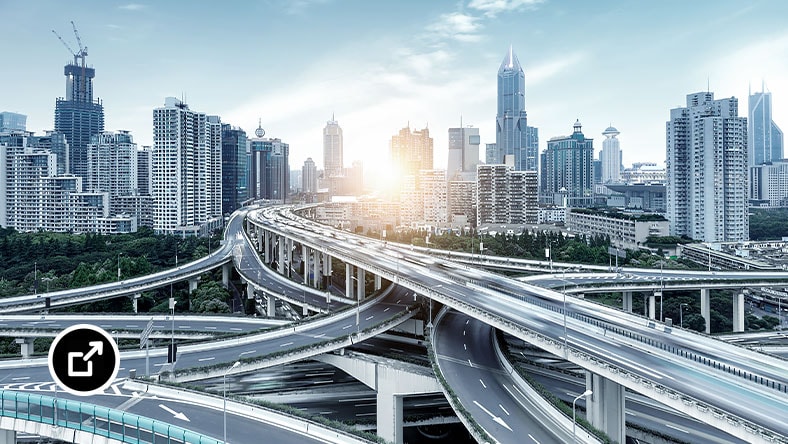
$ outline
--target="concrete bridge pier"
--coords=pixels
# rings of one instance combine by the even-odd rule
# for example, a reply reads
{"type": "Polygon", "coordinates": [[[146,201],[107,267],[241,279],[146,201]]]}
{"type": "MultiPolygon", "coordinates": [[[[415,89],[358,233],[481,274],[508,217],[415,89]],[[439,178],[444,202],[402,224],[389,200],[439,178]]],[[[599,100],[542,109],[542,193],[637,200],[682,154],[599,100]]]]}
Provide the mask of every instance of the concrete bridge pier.
{"type": "Polygon", "coordinates": [[[303,264],[303,285],[308,285],[309,283],[308,274],[307,269],[308,271],[308,259],[309,255],[308,248],[304,245],[302,245],[301,250],[301,261],[303,264]]]}
{"type": "Polygon", "coordinates": [[[632,311],[632,291],[624,291],[626,292],[622,292],[622,301],[623,305],[622,309],[627,312],[631,313],[632,311]]]}
{"type": "MultiPolygon", "coordinates": [[[[189,278],[188,283],[189,293],[190,293],[194,292],[197,288],[199,279],[199,277],[189,278]]],[[[224,275],[223,277],[223,282],[224,280],[224,275]]]]}
{"type": "Polygon", "coordinates": [[[365,296],[365,271],[363,268],[357,267],[357,298],[360,300],[364,300],[365,296]]]}
{"type": "Polygon", "coordinates": [[[264,240],[264,264],[271,264],[271,236],[269,231],[263,230],[262,234],[261,234],[264,240]]]}
{"type": "Polygon", "coordinates": [[[353,290],[352,279],[354,268],[351,264],[346,264],[345,281],[345,297],[352,299],[353,297],[353,290]]]}
{"type": "Polygon", "coordinates": [[[744,294],[741,292],[733,294],[733,309],[732,314],[733,332],[744,332],[745,327],[744,318],[745,309],[744,308],[744,294]]]}
{"type": "Polygon", "coordinates": [[[382,280],[381,276],[376,274],[374,277],[374,290],[380,290],[382,287],[382,280]]]}
{"type": "Polygon", "coordinates": [[[19,344],[22,358],[27,359],[33,354],[34,350],[34,338],[15,338],[15,343],[19,344]]]}
{"type": "Polygon", "coordinates": [[[321,280],[321,266],[320,262],[321,258],[320,253],[316,250],[312,250],[313,264],[313,276],[312,283],[314,288],[319,288],[321,280]]]}
{"type": "MultiPolygon", "coordinates": [[[[231,264],[233,263],[227,263],[222,265],[222,285],[226,288],[230,287],[229,286],[230,279],[233,265],[231,264]]],[[[190,284],[190,289],[191,287],[191,282],[190,284]]]]}
{"type": "Polygon", "coordinates": [[[16,431],[10,430],[0,429],[0,444],[16,444],[16,431]]]}
{"type": "Polygon", "coordinates": [[[705,333],[710,334],[710,289],[700,289],[701,305],[701,314],[705,321],[705,333]]]}
{"type": "Polygon", "coordinates": [[[592,394],[586,398],[586,415],[589,422],[595,427],[606,433],[613,442],[626,443],[625,400],[625,387],[611,380],[590,372],[586,372],[586,388],[592,390],[592,394]]]}
{"type": "Polygon", "coordinates": [[[650,319],[656,319],[656,293],[653,294],[649,295],[648,296],[648,312],[647,317],[650,319]]]}
{"type": "Polygon", "coordinates": [[[331,276],[333,270],[332,269],[331,256],[326,253],[322,253],[323,259],[323,275],[326,276],[331,276]]]}
{"type": "Polygon", "coordinates": [[[268,295],[267,293],[266,304],[266,315],[271,318],[275,317],[275,305],[276,299],[274,295],[269,293],[268,295]]]}
{"type": "Polygon", "coordinates": [[[138,302],[141,297],[141,294],[134,294],[132,298],[133,304],[133,309],[134,313],[138,313],[138,302]]]}
{"type": "Polygon", "coordinates": [[[276,241],[278,253],[277,266],[277,270],[280,275],[284,275],[285,273],[285,240],[283,236],[277,236],[277,241],[276,241]]]}
{"type": "Polygon", "coordinates": [[[285,272],[287,277],[292,277],[293,267],[293,258],[294,242],[292,238],[287,238],[285,244],[286,250],[285,254],[286,260],[286,268],[285,272]]]}

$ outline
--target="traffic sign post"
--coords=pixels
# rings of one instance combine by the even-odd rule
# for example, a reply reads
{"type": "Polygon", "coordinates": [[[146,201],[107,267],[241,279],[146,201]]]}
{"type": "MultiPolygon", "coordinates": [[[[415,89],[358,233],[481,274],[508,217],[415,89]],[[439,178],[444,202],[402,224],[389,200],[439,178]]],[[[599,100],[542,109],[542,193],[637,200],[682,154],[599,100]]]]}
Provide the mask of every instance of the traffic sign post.
{"type": "Polygon", "coordinates": [[[99,327],[88,324],[77,324],[64,330],[55,337],[49,349],[48,361],[50,373],[56,383],[62,387],[66,392],[79,396],[88,396],[102,392],[114,381],[119,369],[119,354],[117,345],[109,333],[99,327]]]}
{"type": "Polygon", "coordinates": [[[146,368],[146,377],[150,376],[149,375],[149,337],[152,331],[153,327],[153,318],[151,318],[145,328],[141,333],[140,340],[140,349],[145,348],[146,368]]]}

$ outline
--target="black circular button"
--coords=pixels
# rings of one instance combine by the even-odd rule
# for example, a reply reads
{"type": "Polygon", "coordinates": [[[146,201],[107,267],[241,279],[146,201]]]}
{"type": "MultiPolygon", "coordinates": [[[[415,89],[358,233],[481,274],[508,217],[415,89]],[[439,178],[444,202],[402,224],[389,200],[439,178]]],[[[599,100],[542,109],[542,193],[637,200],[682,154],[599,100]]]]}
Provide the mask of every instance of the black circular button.
{"type": "Polygon", "coordinates": [[[114,381],[119,369],[119,353],[117,345],[111,336],[104,330],[96,326],[88,324],[79,324],[67,328],[57,335],[50,346],[48,360],[50,373],[54,380],[64,391],[80,396],[88,396],[102,392],[114,381]]]}

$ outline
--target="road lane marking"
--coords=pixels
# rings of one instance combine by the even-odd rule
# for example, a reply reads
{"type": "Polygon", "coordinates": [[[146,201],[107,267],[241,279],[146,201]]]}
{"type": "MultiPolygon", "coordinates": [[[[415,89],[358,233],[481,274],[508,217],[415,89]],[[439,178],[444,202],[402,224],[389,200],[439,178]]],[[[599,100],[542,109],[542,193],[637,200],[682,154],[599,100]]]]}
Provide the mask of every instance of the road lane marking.
{"type": "Polygon", "coordinates": [[[389,307],[386,308],[382,311],[385,312],[389,310],[391,308],[389,307]]]}
{"type": "Polygon", "coordinates": [[[530,434],[527,435],[535,442],[533,443],[539,444],[541,443],[530,434]]]}
{"type": "Polygon", "coordinates": [[[247,354],[251,354],[256,352],[256,350],[247,350],[249,351],[245,351],[239,354],[239,356],[242,356],[247,354]]]}
{"type": "Polygon", "coordinates": [[[470,359],[468,359],[469,366],[473,367],[473,365],[470,359]]]}
{"type": "Polygon", "coordinates": [[[486,389],[487,387],[483,381],[482,379],[479,379],[480,382],[483,387],[484,388],[486,389]]]}
{"type": "Polygon", "coordinates": [[[12,381],[25,380],[31,379],[30,378],[30,376],[27,376],[23,377],[19,377],[11,378],[12,381]]]}
{"type": "Polygon", "coordinates": [[[349,328],[352,327],[352,324],[348,325],[347,325],[342,328],[344,330],[349,328]]]}
{"type": "Polygon", "coordinates": [[[469,319],[467,320],[466,321],[465,325],[468,325],[469,321],[469,319]]]}
{"type": "Polygon", "coordinates": [[[467,350],[467,345],[465,344],[463,344],[464,348],[464,350],[468,351],[467,350]]]}
{"type": "Polygon", "coordinates": [[[510,416],[510,414],[500,403],[499,406],[507,416],[510,416]]]}
{"type": "Polygon", "coordinates": [[[474,400],[473,403],[483,411],[492,417],[493,421],[501,425],[510,431],[513,431],[508,425],[505,421],[498,416],[495,415],[484,407],[481,404],[474,400]]]}
{"type": "Polygon", "coordinates": [[[215,330],[218,328],[214,326],[206,326],[205,329],[214,330],[215,330]]]}
{"type": "Polygon", "coordinates": [[[374,315],[372,315],[368,317],[364,320],[368,321],[372,319],[373,317],[374,319],[374,315]]]}
{"type": "Polygon", "coordinates": [[[197,360],[200,362],[201,362],[213,360],[216,358],[214,357],[210,357],[206,358],[201,358],[197,360]]]}
{"type": "Polygon", "coordinates": [[[665,426],[673,429],[684,433],[689,434],[689,431],[685,429],[680,428],[671,424],[665,423],[665,426]]]}
{"type": "Polygon", "coordinates": [[[230,328],[230,330],[237,331],[242,331],[242,329],[241,328],[237,328],[233,327],[234,328],[230,328]]]}
{"type": "Polygon", "coordinates": [[[291,342],[284,343],[279,345],[281,347],[283,347],[288,346],[293,344],[292,340],[291,342]]]}

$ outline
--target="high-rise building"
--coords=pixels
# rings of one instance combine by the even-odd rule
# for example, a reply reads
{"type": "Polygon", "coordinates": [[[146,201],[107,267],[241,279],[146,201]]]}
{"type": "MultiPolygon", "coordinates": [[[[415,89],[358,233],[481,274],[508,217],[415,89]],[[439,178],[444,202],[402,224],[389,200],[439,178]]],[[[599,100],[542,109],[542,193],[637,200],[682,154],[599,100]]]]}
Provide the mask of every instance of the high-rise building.
{"type": "Polygon", "coordinates": [[[26,131],[26,120],[27,116],[22,114],[4,111],[5,112],[0,112],[0,132],[21,131],[26,131]]]}
{"type": "Polygon", "coordinates": [[[342,129],[332,114],[332,119],[328,121],[323,131],[323,146],[324,176],[326,178],[344,176],[343,139],[343,134],[342,129]]]}
{"type": "Polygon", "coordinates": [[[250,198],[275,200],[285,202],[289,192],[289,175],[290,171],[289,162],[289,144],[283,142],[277,138],[264,138],[265,132],[261,126],[255,130],[256,137],[249,139],[251,154],[249,182],[249,188],[250,198]]]}
{"type": "Polygon", "coordinates": [[[497,147],[495,143],[486,143],[485,146],[485,163],[490,164],[495,164],[499,163],[498,156],[497,147]]]}
{"type": "Polygon", "coordinates": [[[400,218],[402,223],[415,227],[429,226],[434,227],[443,227],[448,223],[446,170],[427,170],[421,169],[417,174],[404,176],[400,195],[401,209],[400,218]]]}
{"type": "Polygon", "coordinates": [[[487,156],[487,163],[503,164],[505,155],[514,155],[515,170],[537,170],[538,140],[538,130],[527,126],[527,115],[525,107],[525,74],[511,46],[509,51],[500,65],[497,76],[496,154],[494,159],[487,156]]]}
{"type": "Polygon", "coordinates": [[[138,188],[137,180],[138,160],[137,147],[128,131],[106,131],[93,136],[90,143],[87,147],[87,171],[88,179],[84,191],[95,192],[103,192],[108,194],[110,207],[113,212],[114,201],[117,197],[134,194],[138,188]]]}
{"type": "Polygon", "coordinates": [[[601,183],[617,183],[621,181],[622,157],[619,140],[616,137],[621,133],[615,128],[610,125],[602,134],[606,137],[602,144],[602,150],[600,154],[601,168],[601,183]]]}
{"type": "Polygon", "coordinates": [[[788,207],[788,160],[774,160],[764,164],[751,167],[750,179],[751,197],[759,206],[772,207],[788,207]]]}
{"type": "Polygon", "coordinates": [[[312,194],[317,192],[317,170],[316,165],[312,158],[310,157],[305,160],[303,167],[302,168],[302,192],[312,194]]]}
{"type": "Polygon", "coordinates": [[[248,198],[248,169],[246,152],[247,142],[247,136],[245,130],[226,124],[222,124],[221,147],[221,156],[222,178],[221,185],[222,207],[222,214],[230,214],[240,207],[248,198]]]}
{"type": "Polygon", "coordinates": [[[671,235],[684,235],[698,241],[711,242],[731,242],[749,240],[748,201],[748,178],[747,119],[738,115],[738,100],[734,97],[716,100],[712,92],[701,92],[687,95],[687,107],[672,109],[666,127],[667,218],[670,222],[671,235]]]}
{"type": "Polygon", "coordinates": [[[221,150],[221,143],[215,147],[216,137],[211,137],[215,124],[209,124],[206,114],[190,110],[187,104],[173,97],[167,97],[164,107],[153,109],[153,122],[154,142],[151,162],[154,230],[159,233],[189,235],[205,235],[222,223],[220,214],[214,213],[216,200],[221,201],[221,194],[217,197],[209,194],[215,191],[215,187],[209,187],[209,183],[221,167],[216,168],[214,163],[214,150],[221,150]]]}
{"type": "Polygon", "coordinates": [[[748,166],[751,167],[763,164],[771,161],[783,159],[783,133],[772,119],[772,100],[771,93],[766,91],[762,85],[762,92],[749,93],[748,147],[749,147],[748,166]]]}
{"type": "Polygon", "coordinates": [[[476,196],[477,220],[478,225],[501,223],[502,224],[534,224],[538,222],[538,180],[536,171],[520,171],[514,169],[514,155],[509,155],[504,159],[509,163],[478,165],[477,190],[476,196]]]}
{"type": "Polygon", "coordinates": [[[429,129],[416,130],[412,131],[407,127],[400,130],[397,135],[392,136],[390,147],[391,149],[391,157],[393,164],[397,166],[401,175],[417,175],[419,170],[433,170],[433,140],[429,135],[429,129]]]}
{"type": "Polygon", "coordinates": [[[137,194],[145,196],[151,196],[152,170],[152,148],[149,146],[143,146],[137,150],[137,194]]]}
{"type": "Polygon", "coordinates": [[[72,174],[82,177],[83,182],[87,183],[87,146],[90,142],[92,136],[104,131],[104,109],[100,99],[93,100],[93,79],[95,75],[95,69],[85,65],[85,58],[81,51],[79,56],[75,56],[74,62],[65,66],[64,71],[66,78],[66,96],[56,99],[54,129],[64,134],[69,145],[68,171],[72,174]],[[78,63],[77,58],[81,58],[81,67],[78,63]]]}
{"type": "Polygon", "coordinates": [[[454,225],[476,227],[476,179],[472,180],[449,180],[447,186],[447,212],[449,221],[454,225]]]}
{"type": "Polygon", "coordinates": [[[560,204],[572,207],[589,207],[593,202],[593,180],[594,176],[593,159],[593,139],[586,138],[582,132],[581,124],[578,119],[573,126],[573,133],[569,136],[552,137],[547,143],[547,148],[542,154],[542,158],[540,194],[542,201],[546,203],[555,203],[560,199],[560,204]]]}
{"type": "Polygon", "coordinates": [[[208,212],[209,218],[218,217],[223,215],[222,206],[223,193],[222,188],[223,179],[222,166],[223,161],[222,152],[222,124],[219,116],[206,116],[206,151],[207,184],[206,182],[208,212]]]}
{"type": "Polygon", "coordinates": [[[70,174],[68,162],[69,156],[69,145],[64,134],[57,131],[46,131],[44,136],[34,136],[35,140],[34,145],[39,148],[48,150],[57,156],[56,171],[56,175],[70,174]]]}
{"type": "Polygon", "coordinates": [[[475,180],[476,167],[479,163],[479,150],[480,142],[479,129],[469,126],[457,128],[449,128],[448,132],[449,136],[448,147],[448,165],[446,173],[448,179],[451,180],[458,176],[463,179],[468,180],[475,180]]]}

